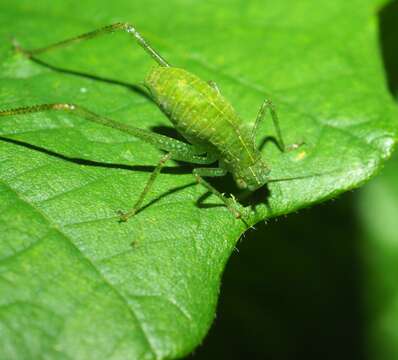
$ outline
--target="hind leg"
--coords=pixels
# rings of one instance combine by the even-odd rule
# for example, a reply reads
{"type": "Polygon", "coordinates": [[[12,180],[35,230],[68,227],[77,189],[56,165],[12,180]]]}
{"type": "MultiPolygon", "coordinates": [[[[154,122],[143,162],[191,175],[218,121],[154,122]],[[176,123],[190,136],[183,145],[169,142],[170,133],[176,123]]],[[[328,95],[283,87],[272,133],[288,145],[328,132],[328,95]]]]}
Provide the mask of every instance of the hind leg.
{"type": "Polygon", "coordinates": [[[160,66],[168,67],[171,65],[153,48],[149,44],[135,28],[131,25],[127,23],[116,23],[111,25],[67,39],[61,41],[44,47],[30,50],[24,49],[17,44],[14,44],[15,48],[20,51],[29,57],[32,57],[39,54],[50,51],[95,38],[103,35],[108,34],[119,31],[125,32],[132,36],[135,40],[160,66]]]}

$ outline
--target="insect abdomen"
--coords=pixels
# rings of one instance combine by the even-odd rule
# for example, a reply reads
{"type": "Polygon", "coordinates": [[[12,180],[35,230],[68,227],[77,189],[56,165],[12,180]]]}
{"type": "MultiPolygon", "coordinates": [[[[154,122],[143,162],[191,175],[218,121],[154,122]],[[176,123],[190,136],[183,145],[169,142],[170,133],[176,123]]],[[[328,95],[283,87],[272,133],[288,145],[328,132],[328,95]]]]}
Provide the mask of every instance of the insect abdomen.
{"type": "Polygon", "coordinates": [[[230,157],[232,161],[245,158],[245,153],[250,158],[250,150],[244,147],[251,142],[242,129],[239,118],[230,104],[219,93],[206,82],[194,75],[182,69],[171,67],[157,67],[152,70],[146,80],[146,84],[155,100],[170,119],[181,134],[193,144],[205,147],[210,147],[224,157],[230,157]]]}

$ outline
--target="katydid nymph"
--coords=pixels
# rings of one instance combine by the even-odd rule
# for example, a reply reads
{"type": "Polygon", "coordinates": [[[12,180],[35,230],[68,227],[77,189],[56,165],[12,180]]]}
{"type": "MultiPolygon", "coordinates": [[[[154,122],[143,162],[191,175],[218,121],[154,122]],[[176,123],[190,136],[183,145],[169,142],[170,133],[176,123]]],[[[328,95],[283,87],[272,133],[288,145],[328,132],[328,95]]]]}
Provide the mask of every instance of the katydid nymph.
{"type": "Polygon", "coordinates": [[[118,23],[37,49],[26,50],[17,45],[16,49],[31,59],[40,54],[100,36],[118,31],[126,32],[158,63],[146,76],[144,86],[153,100],[169,118],[177,130],[188,142],[182,141],[139,128],[123,124],[96,114],[79,105],[67,103],[42,104],[11,109],[0,111],[1,117],[48,111],[60,111],[69,112],[90,121],[125,132],[166,152],[154,169],[132,210],[119,213],[121,221],[126,221],[137,213],[165,163],[170,159],[196,164],[208,165],[218,162],[218,167],[201,167],[193,169],[193,174],[198,182],[219,198],[236,218],[240,218],[246,210],[233,196],[227,197],[214,188],[204,177],[219,177],[231,173],[238,188],[252,192],[266,184],[269,180],[270,169],[257,147],[255,141],[257,129],[267,110],[269,110],[276,132],[278,147],[283,151],[287,151],[282,138],[277,115],[271,101],[267,100],[262,104],[253,127],[249,130],[243,123],[231,105],[221,94],[216,84],[211,81],[205,81],[185,70],[172,66],[155,50],[148,43],[132,25],[125,23],[118,23]]]}

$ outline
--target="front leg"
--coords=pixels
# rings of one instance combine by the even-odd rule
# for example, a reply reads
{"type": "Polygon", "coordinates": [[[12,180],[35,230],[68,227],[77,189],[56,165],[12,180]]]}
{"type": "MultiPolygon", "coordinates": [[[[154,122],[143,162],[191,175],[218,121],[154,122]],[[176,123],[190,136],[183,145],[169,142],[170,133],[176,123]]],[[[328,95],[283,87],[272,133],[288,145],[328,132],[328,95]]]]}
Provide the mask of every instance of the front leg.
{"type": "Polygon", "coordinates": [[[202,178],[204,177],[221,177],[226,175],[227,171],[222,168],[196,168],[192,171],[198,183],[203,185],[212,193],[217,196],[220,200],[224,202],[229,211],[238,219],[242,217],[243,207],[236,201],[235,197],[229,198],[226,197],[212,186],[212,185],[202,178]]]}
{"type": "Polygon", "coordinates": [[[279,123],[279,119],[276,111],[275,106],[271,100],[265,100],[262,105],[259,111],[254,125],[252,131],[252,138],[253,144],[255,144],[255,140],[258,127],[262,120],[264,119],[266,111],[269,110],[276,133],[276,139],[278,147],[282,152],[285,152],[297,149],[299,147],[305,143],[303,142],[296,143],[286,146],[282,136],[282,134],[279,123]]]}

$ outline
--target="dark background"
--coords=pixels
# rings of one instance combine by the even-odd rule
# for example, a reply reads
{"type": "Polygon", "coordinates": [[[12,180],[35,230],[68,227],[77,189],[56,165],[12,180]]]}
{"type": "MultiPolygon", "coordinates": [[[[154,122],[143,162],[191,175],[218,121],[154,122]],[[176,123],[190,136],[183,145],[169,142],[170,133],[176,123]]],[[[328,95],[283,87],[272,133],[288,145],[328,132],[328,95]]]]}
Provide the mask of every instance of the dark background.
{"type": "MultiPolygon", "coordinates": [[[[216,319],[206,339],[190,358],[194,360],[205,359],[273,359],[277,360],[292,359],[369,359],[366,349],[366,326],[363,295],[366,284],[365,268],[361,258],[361,246],[365,236],[357,210],[357,202],[362,193],[358,190],[344,195],[338,199],[279,219],[257,225],[255,231],[249,231],[238,246],[239,251],[231,257],[224,275],[216,319]]],[[[398,93],[398,2],[393,1],[379,12],[380,34],[380,51],[384,62],[388,87],[395,97],[398,93]]]]}

